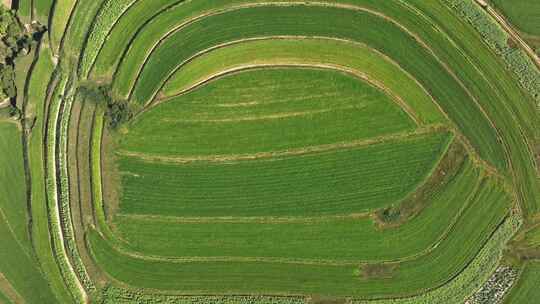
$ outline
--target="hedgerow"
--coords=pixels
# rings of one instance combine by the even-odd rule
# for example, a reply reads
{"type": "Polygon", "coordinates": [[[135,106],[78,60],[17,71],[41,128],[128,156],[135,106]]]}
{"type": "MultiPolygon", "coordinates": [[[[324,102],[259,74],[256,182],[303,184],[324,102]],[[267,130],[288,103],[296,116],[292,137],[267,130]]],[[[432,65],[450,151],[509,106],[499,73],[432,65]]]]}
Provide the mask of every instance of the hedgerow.
{"type": "Polygon", "coordinates": [[[77,276],[71,271],[72,267],[67,256],[64,240],[64,232],[62,226],[63,217],[61,213],[62,207],[59,185],[59,178],[57,170],[57,156],[58,142],[62,134],[58,129],[61,116],[62,105],[65,101],[63,95],[68,87],[68,80],[64,76],[55,89],[53,98],[49,107],[46,141],[47,145],[46,150],[46,182],[48,211],[49,222],[52,240],[52,245],[55,257],[65,282],[69,288],[77,302],[83,302],[83,298],[79,288],[77,276]]]}
{"type": "Polygon", "coordinates": [[[62,223],[64,242],[67,249],[72,260],[72,265],[77,273],[80,282],[87,291],[94,292],[96,289],[84,266],[75,241],[75,237],[71,215],[70,204],[70,196],[67,155],[68,149],[68,130],[71,110],[74,100],[74,89],[70,88],[68,95],[64,102],[60,128],[58,162],[60,173],[60,216],[62,223]]]}
{"type": "Polygon", "coordinates": [[[150,294],[140,290],[133,290],[123,289],[110,285],[103,289],[103,299],[101,304],[187,304],[304,304],[308,303],[308,299],[303,297],[283,297],[261,296],[178,296],[170,295],[150,294]]]}

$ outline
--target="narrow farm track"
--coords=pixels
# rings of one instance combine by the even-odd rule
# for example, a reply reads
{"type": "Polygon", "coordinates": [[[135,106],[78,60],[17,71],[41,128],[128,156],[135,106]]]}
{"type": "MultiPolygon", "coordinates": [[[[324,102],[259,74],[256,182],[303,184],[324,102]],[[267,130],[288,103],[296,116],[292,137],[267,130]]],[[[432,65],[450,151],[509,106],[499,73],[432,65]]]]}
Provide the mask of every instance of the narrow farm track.
{"type": "MultiPolygon", "coordinates": [[[[27,251],[23,239],[8,240],[36,264],[56,298],[42,303],[196,303],[309,304],[323,302],[359,304],[463,303],[483,285],[500,263],[512,253],[512,235],[536,217],[540,192],[533,144],[538,135],[534,98],[523,83],[524,75],[515,76],[483,31],[458,9],[476,7],[476,0],[309,0],[227,0],[219,1],[169,0],[68,0],[30,1],[32,15],[50,24],[27,79],[23,126],[27,125],[26,142],[32,246],[27,251]]],[[[0,271],[27,304],[34,298],[1,262],[0,271]]],[[[0,209],[6,239],[20,233],[8,210],[0,209]]],[[[485,10],[519,45],[524,43],[504,19],[489,7],[485,10]]]]}

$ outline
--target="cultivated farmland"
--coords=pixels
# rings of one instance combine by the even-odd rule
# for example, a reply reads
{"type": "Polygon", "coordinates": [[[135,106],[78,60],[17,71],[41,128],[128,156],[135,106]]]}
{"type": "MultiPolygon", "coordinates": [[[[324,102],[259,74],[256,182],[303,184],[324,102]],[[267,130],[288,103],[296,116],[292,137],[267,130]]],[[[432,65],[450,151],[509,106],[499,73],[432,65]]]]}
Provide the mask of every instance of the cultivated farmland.
{"type": "Polygon", "coordinates": [[[505,1],[447,0],[329,0],[312,2],[247,0],[199,1],[165,0],[20,0],[0,23],[1,91],[6,100],[0,100],[0,303],[140,304],[169,303],[261,304],[532,303],[540,275],[540,151],[540,74],[534,49],[537,34],[533,0],[510,5],[505,1]],[[519,18],[524,11],[532,14],[530,18],[519,18]]]}

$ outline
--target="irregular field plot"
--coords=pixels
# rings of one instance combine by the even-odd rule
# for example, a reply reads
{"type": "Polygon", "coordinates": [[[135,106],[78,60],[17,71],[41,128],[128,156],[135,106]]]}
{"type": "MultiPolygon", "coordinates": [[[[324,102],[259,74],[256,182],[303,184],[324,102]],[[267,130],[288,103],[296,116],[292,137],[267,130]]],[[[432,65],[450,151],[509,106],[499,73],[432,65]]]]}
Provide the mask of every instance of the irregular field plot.
{"type": "Polygon", "coordinates": [[[329,70],[295,69],[270,69],[238,73],[212,82],[198,89],[152,108],[130,125],[128,134],[119,137],[119,149],[130,152],[145,153],[168,156],[195,156],[231,154],[244,154],[304,148],[308,146],[333,144],[368,138],[413,129],[414,124],[404,111],[385,94],[355,77],[329,70]]]}
{"type": "Polygon", "coordinates": [[[123,239],[127,240],[133,250],[149,255],[170,256],[214,257],[225,256],[248,257],[273,257],[305,259],[357,260],[387,260],[400,258],[416,254],[434,244],[453,223],[475,193],[479,178],[479,173],[470,162],[465,162],[457,175],[443,181],[438,188],[432,189],[427,201],[427,207],[416,217],[398,227],[379,230],[370,217],[320,218],[228,218],[183,218],[118,216],[114,224],[123,239]]]}
{"type": "Polygon", "coordinates": [[[450,134],[446,132],[417,136],[397,141],[392,141],[370,146],[279,158],[227,163],[221,162],[216,163],[200,162],[185,164],[166,163],[155,161],[150,162],[130,157],[122,157],[119,161],[123,187],[120,209],[121,213],[142,214],[156,214],[177,216],[292,215],[345,214],[367,211],[386,206],[402,198],[416,187],[431,171],[444,152],[451,138],[450,134]]]}

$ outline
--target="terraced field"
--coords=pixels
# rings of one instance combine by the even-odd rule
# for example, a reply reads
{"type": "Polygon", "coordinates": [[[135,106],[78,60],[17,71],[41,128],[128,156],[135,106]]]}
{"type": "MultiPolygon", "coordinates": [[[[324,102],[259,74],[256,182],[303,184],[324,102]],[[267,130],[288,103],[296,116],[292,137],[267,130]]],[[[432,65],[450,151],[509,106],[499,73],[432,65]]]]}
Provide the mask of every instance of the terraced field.
{"type": "MultiPolygon", "coordinates": [[[[230,0],[216,1],[149,0],[20,0],[17,4],[20,23],[29,23],[25,29],[47,27],[27,49],[28,73],[18,74],[17,97],[20,114],[0,119],[0,249],[0,273],[0,303],[114,303],[317,304],[466,303],[532,303],[539,272],[540,183],[538,149],[540,141],[540,72],[527,45],[515,42],[490,7],[472,0],[361,0],[291,1],[230,0]],[[484,291],[499,288],[490,278],[500,266],[508,266],[520,275],[511,285],[479,302],[484,291]]],[[[499,12],[504,10],[502,1],[493,1],[499,12]]]]}

